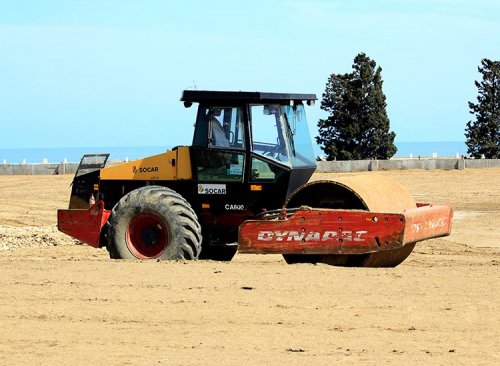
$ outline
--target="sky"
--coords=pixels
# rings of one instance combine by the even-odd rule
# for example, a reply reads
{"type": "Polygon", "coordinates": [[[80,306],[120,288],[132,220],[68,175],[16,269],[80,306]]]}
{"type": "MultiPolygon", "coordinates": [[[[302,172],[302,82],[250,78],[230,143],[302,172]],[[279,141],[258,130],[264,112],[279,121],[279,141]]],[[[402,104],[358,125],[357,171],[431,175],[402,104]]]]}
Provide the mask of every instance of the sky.
{"type": "MultiPolygon", "coordinates": [[[[470,120],[468,101],[475,101],[478,94],[473,82],[481,77],[477,70],[482,58],[500,60],[500,2],[496,0],[310,0],[210,0],[163,1],[159,0],[0,0],[0,148],[16,148],[124,146],[172,146],[191,143],[196,108],[185,109],[179,99],[184,89],[315,93],[320,100],[330,73],[350,73],[354,57],[363,51],[382,68],[383,89],[387,98],[387,110],[397,141],[463,141],[465,124],[470,120]]],[[[317,119],[327,117],[318,104],[307,110],[312,137],[317,134],[317,119]]]]}

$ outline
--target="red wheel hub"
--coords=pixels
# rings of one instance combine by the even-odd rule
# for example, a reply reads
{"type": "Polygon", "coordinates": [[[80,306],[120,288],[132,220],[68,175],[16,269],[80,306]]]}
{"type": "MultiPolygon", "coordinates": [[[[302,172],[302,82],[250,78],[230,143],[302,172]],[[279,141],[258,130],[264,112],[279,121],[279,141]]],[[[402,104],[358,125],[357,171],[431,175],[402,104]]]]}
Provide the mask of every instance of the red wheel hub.
{"type": "Polygon", "coordinates": [[[150,214],[142,214],[132,219],[127,228],[126,235],[126,243],[132,254],[136,257],[140,259],[157,258],[163,253],[168,244],[169,234],[166,226],[157,216],[150,214]]]}

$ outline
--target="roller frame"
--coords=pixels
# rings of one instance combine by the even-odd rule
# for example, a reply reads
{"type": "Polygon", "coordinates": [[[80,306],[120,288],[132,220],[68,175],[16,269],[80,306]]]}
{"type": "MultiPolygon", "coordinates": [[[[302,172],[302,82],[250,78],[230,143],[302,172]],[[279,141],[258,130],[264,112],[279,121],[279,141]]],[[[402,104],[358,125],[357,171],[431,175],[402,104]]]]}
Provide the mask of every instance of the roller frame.
{"type": "Polygon", "coordinates": [[[331,254],[335,255],[366,254],[387,251],[393,251],[403,247],[424,240],[449,235],[451,231],[452,208],[448,205],[418,204],[416,208],[410,208],[401,213],[379,213],[357,210],[318,209],[303,207],[290,214],[284,208],[280,215],[271,219],[247,220],[239,227],[238,252],[243,253],[266,254],[331,254]]]}

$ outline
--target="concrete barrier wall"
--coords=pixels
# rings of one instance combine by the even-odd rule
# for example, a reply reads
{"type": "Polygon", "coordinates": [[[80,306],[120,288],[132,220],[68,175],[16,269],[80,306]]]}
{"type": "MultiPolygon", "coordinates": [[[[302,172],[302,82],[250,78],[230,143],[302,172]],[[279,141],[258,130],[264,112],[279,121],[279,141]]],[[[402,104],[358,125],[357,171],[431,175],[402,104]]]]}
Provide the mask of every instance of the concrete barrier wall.
{"type": "Polygon", "coordinates": [[[479,168],[483,168],[500,167],[500,159],[468,159],[466,160],[465,161],[465,168],[473,168],[471,169],[479,168]]]}
{"type": "Polygon", "coordinates": [[[70,174],[75,174],[78,167],[79,163],[62,163],[58,164],[56,163],[52,164],[34,163],[28,163],[26,164],[0,164],[0,175],[47,175],[70,174]]]}
{"type": "Polygon", "coordinates": [[[320,172],[343,172],[366,171],[389,170],[396,170],[419,169],[432,170],[436,169],[447,170],[453,170],[457,169],[461,170],[467,168],[475,169],[476,168],[483,168],[500,167],[500,159],[457,159],[444,158],[440,159],[404,159],[382,160],[369,160],[347,161],[319,161],[317,171],[320,172]]]}

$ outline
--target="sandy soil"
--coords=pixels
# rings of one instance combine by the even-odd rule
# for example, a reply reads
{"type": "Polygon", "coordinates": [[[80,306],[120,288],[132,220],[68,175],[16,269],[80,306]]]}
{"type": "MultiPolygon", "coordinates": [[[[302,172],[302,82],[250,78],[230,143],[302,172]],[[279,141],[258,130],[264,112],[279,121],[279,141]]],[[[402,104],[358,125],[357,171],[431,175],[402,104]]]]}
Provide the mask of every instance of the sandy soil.
{"type": "MultiPolygon", "coordinates": [[[[453,233],[450,237],[419,243],[410,257],[396,269],[356,269],[332,267],[325,265],[286,265],[280,256],[237,255],[231,263],[204,261],[191,262],[115,261],[108,259],[107,252],[78,244],[55,229],[55,209],[67,206],[71,176],[0,176],[0,365],[16,364],[217,365],[251,364],[292,365],[360,364],[463,364],[500,365],[500,232],[496,225],[500,220],[500,169],[458,171],[399,171],[376,173],[390,176],[406,185],[417,201],[450,202],[456,209],[453,233]]],[[[317,174],[315,180],[333,175],[317,174]]]]}

